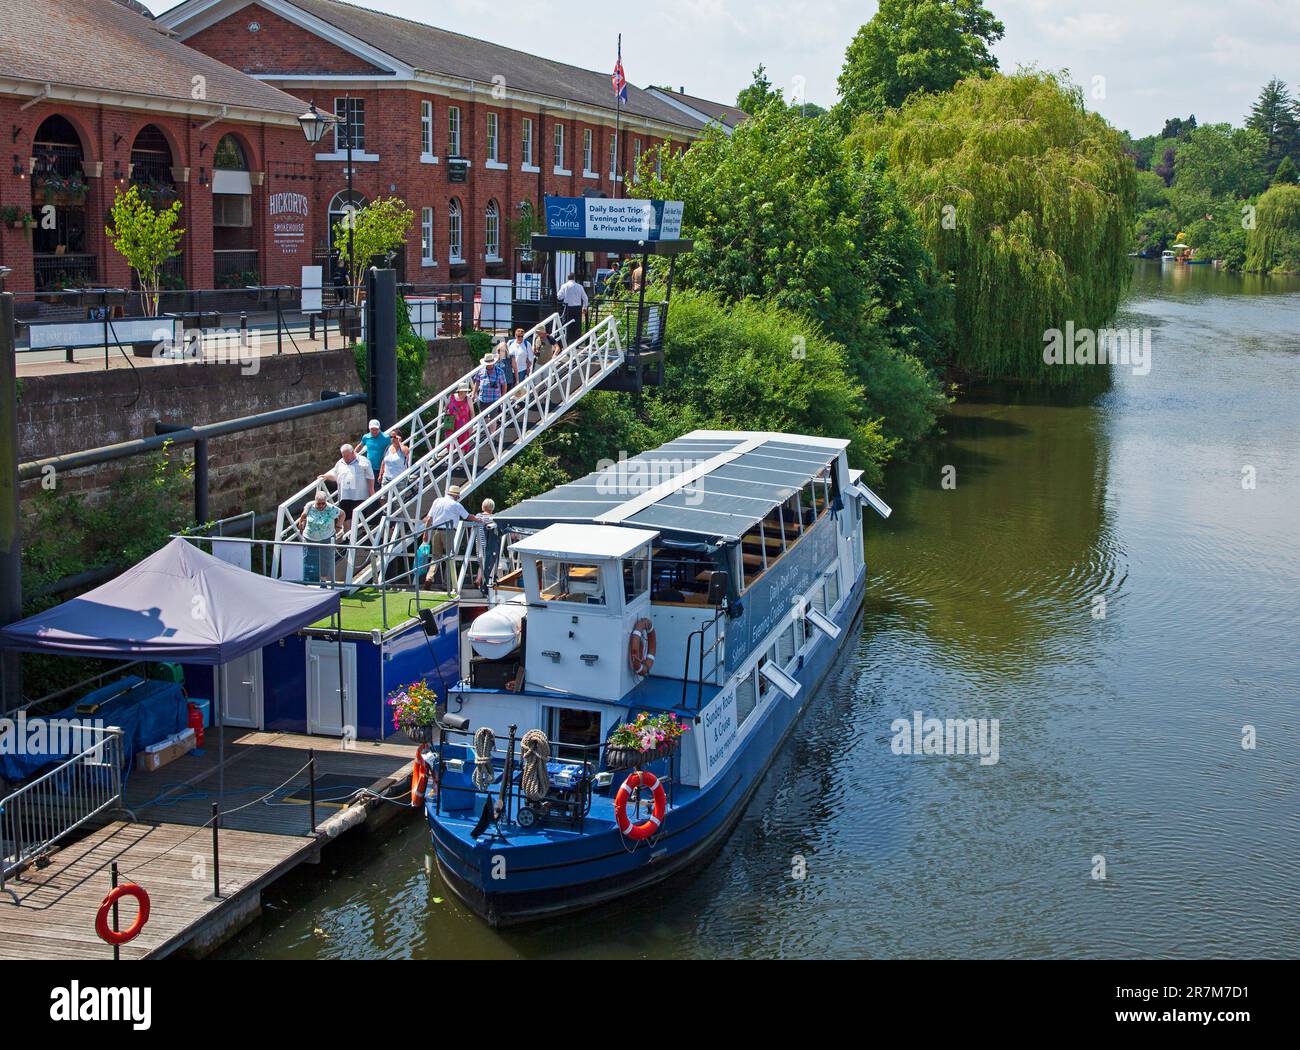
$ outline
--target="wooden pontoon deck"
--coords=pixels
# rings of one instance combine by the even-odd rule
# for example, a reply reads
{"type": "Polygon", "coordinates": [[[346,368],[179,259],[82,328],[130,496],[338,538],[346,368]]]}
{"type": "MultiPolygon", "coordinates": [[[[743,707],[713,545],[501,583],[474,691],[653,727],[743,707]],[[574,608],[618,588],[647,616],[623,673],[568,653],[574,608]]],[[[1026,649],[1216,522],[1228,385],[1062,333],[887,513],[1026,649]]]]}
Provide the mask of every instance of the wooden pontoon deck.
{"type": "MultiPolygon", "coordinates": [[[[118,863],[121,880],[139,883],[151,897],[151,918],[140,936],[121,949],[121,958],[158,958],[177,952],[204,954],[236,931],[260,910],[261,890],[300,864],[318,861],[321,847],[344,826],[367,819],[374,823],[412,812],[394,803],[370,799],[342,818],[346,802],[358,785],[404,802],[415,746],[406,742],[356,743],[347,748],[325,737],[225,728],[226,759],[219,845],[221,899],[213,898],[211,809],[218,792],[217,740],[209,733],[203,755],[191,754],[153,773],[132,772],[124,792],[136,820],[116,820],[58,849],[43,868],[32,867],[9,880],[0,896],[0,959],[112,959],[112,949],[94,934],[95,913],[110,887],[111,864],[118,863]],[[315,751],[318,786],[315,834],[311,830],[305,771],[310,749],[315,751]]],[[[122,904],[122,923],[129,924],[136,913],[133,901],[122,904]]]]}

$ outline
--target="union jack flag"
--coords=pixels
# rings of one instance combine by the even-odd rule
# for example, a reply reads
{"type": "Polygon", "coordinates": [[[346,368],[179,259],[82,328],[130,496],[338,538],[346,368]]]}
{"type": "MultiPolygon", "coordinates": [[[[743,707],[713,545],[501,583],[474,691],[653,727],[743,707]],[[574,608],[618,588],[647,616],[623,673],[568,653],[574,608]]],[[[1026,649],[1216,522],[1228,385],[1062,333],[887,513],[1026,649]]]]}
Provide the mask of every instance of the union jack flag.
{"type": "Polygon", "coordinates": [[[621,59],[621,40],[620,42],[617,59],[611,79],[618,101],[624,104],[628,102],[628,83],[624,73],[623,65],[621,59]]]}

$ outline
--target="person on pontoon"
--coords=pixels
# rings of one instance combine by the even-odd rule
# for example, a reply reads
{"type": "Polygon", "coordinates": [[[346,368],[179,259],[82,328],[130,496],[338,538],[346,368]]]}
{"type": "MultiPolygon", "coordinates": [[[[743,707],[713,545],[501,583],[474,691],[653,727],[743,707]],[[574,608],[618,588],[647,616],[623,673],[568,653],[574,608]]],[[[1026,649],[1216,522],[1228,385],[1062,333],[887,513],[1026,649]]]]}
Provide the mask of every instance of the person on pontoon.
{"type": "MultiPolygon", "coordinates": [[[[446,495],[435,498],[424,521],[430,532],[430,566],[424,582],[432,588],[443,578],[443,567],[453,548],[454,529],[457,522],[467,520],[477,523],[481,517],[468,513],[460,502],[461,490],[458,485],[451,485],[446,495]]],[[[450,573],[446,573],[447,583],[450,588],[450,573]]]]}

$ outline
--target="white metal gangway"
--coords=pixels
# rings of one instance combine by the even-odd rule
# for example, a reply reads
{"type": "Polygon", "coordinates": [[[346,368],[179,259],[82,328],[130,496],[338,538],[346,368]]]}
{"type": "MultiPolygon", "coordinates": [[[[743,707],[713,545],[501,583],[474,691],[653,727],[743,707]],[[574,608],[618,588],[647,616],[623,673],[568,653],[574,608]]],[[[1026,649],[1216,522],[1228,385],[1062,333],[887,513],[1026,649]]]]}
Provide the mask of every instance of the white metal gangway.
{"type": "MultiPolygon", "coordinates": [[[[556,422],[586,394],[622,365],[625,356],[616,317],[606,318],[569,346],[563,347],[519,384],[456,431],[444,431],[449,396],[461,382],[472,382],[472,371],[396,425],[410,434],[411,465],[405,472],[376,490],[353,514],[343,583],[364,582],[376,567],[382,572],[393,558],[412,553],[423,528],[423,519],[433,501],[454,484],[460,486],[462,497],[503,467],[540,434],[556,422]],[[359,561],[357,547],[382,551],[382,565],[374,566],[374,558],[359,561]]],[[[315,490],[315,481],[279,506],[277,540],[300,540],[296,518],[315,490]]],[[[531,330],[534,336],[544,328],[560,339],[563,326],[555,313],[531,330]]],[[[277,550],[275,572],[279,571],[277,550]]]]}

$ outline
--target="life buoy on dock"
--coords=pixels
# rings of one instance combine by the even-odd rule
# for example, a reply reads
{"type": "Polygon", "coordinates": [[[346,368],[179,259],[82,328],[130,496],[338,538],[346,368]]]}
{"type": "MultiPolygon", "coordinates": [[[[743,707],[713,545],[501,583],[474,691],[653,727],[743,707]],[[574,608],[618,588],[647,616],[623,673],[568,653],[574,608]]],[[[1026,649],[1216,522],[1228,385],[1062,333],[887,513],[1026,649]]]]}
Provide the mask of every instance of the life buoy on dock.
{"type": "Polygon", "coordinates": [[[111,945],[118,946],[128,943],[140,934],[149,918],[150,912],[150,899],[146,891],[139,885],[132,883],[124,883],[112,889],[106,895],[97,912],[95,923],[95,932],[102,940],[111,945]],[[116,931],[110,928],[109,919],[113,907],[121,898],[128,896],[132,897],[138,901],[138,911],[134,922],[124,930],[116,931]]]}
{"type": "Polygon", "coordinates": [[[661,826],[666,812],[666,796],[662,783],[654,774],[644,770],[636,770],[631,773],[622,784],[615,798],[615,813],[617,825],[624,836],[637,841],[646,839],[657,832],[661,826]],[[639,787],[649,788],[653,793],[653,811],[642,821],[633,826],[626,812],[632,790],[639,787]]]}
{"type": "Polygon", "coordinates": [[[643,677],[649,674],[655,658],[656,648],[656,637],[653,622],[648,618],[643,617],[636,622],[629,639],[628,653],[630,669],[637,675],[643,677]]]}
{"type": "Polygon", "coordinates": [[[418,751],[413,763],[410,790],[410,804],[412,808],[421,808],[425,800],[429,776],[428,766],[423,757],[422,752],[418,751]]]}

